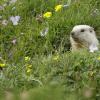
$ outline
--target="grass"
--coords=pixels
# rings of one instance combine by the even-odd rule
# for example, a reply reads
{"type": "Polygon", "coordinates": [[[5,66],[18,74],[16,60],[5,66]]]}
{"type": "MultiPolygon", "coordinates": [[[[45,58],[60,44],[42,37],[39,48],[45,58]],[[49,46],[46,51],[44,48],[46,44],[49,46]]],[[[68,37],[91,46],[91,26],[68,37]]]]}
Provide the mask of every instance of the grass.
{"type": "Polygon", "coordinates": [[[64,0],[58,1],[60,0],[17,0],[17,2],[10,4],[6,2],[9,0],[1,0],[0,5],[7,3],[7,5],[4,10],[0,10],[0,16],[3,16],[0,20],[0,64],[5,64],[0,66],[0,94],[1,100],[8,100],[7,96],[9,97],[14,95],[15,99],[19,100],[24,97],[28,100],[52,100],[50,99],[57,100],[99,100],[100,96],[100,52],[90,53],[86,51],[74,52],[70,52],[70,43],[69,38],[70,32],[74,25],[79,24],[87,24],[95,28],[97,36],[99,40],[100,26],[100,0],[76,0],[76,3],[74,0],[70,3],[68,7],[64,7],[61,11],[55,12],[54,7],[59,4],[68,4],[69,1],[64,0]],[[9,20],[11,16],[19,16],[21,17],[18,25],[14,26],[10,20],[9,20]],[[47,11],[52,12],[52,16],[48,19],[40,17],[47,11]],[[41,36],[41,32],[45,31],[46,28],[48,28],[48,32],[45,36],[41,36]],[[8,20],[8,25],[2,25],[2,22],[4,19],[8,20]]]}

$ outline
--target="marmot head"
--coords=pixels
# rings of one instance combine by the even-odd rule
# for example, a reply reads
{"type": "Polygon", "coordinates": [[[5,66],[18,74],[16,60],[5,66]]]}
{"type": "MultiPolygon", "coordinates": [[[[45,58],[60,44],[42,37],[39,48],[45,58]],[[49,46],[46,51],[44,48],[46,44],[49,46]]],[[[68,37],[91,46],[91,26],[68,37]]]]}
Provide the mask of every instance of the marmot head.
{"type": "Polygon", "coordinates": [[[87,25],[77,25],[72,29],[71,34],[71,38],[72,36],[73,40],[79,43],[81,43],[89,45],[96,43],[94,44],[98,44],[98,41],[96,37],[95,32],[93,28],[87,25]]]}
{"type": "Polygon", "coordinates": [[[91,26],[85,25],[76,25],[72,30],[70,36],[70,40],[73,52],[74,50],[78,50],[80,48],[85,48],[89,49],[90,52],[93,52],[98,50],[98,47],[99,43],[94,30],[91,26]]]}

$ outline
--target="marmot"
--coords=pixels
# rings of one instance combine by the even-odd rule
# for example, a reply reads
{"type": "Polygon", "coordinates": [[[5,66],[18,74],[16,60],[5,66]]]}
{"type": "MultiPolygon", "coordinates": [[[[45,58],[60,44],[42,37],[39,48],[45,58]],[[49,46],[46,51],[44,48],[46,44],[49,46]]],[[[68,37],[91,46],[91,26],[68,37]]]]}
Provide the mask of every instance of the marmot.
{"type": "Polygon", "coordinates": [[[71,49],[73,51],[79,50],[84,48],[89,50],[91,52],[97,51],[98,49],[98,47],[99,43],[94,30],[93,27],[86,25],[76,25],[72,30],[70,34],[71,49]]]}

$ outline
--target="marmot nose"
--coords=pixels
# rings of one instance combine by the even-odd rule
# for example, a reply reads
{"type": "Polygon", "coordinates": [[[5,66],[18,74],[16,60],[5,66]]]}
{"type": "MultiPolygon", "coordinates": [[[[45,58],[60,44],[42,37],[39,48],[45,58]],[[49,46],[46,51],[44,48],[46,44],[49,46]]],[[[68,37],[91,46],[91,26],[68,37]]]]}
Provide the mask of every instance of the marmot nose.
{"type": "Polygon", "coordinates": [[[71,32],[72,37],[75,33],[73,32],[71,32]]]}

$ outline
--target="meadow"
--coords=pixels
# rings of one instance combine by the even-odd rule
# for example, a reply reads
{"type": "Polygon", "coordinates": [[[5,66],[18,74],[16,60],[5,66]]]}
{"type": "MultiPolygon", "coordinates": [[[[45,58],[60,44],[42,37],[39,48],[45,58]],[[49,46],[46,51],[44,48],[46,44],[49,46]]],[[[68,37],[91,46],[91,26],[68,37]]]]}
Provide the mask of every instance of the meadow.
{"type": "Polygon", "coordinates": [[[100,41],[100,0],[0,0],[0,100],[52,100],[99,100],[100,98],[100,51],[95,52],[91,53],[85,50],[76,52],[70,52],[70,40],[69,40],[71,29],[72,31],[73,26],[80,24],[86,24],[92,26],[95,30],[98,38],[100,41]]]}

